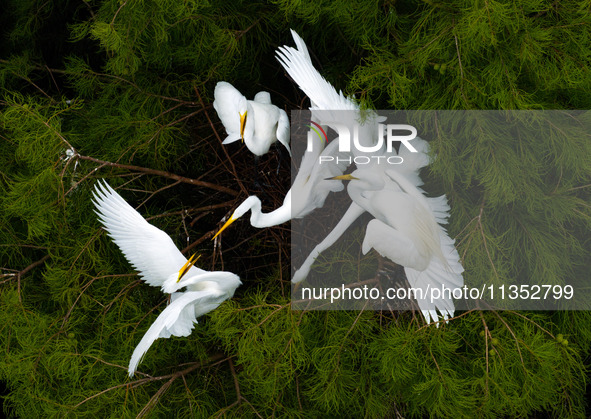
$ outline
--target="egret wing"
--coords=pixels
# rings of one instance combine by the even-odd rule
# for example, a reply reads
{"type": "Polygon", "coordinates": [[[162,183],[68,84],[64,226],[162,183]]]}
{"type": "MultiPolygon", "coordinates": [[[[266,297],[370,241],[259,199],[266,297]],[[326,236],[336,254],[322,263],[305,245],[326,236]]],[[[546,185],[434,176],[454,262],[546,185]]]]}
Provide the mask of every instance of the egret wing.
{"type": "Polygon", "coordinates": [[[311,169],[307,182],[310,188],[309,202],[308,207],[311,209],[301,216],[305,215],[313,209],[323,207],[326,199],[330,192],[339,192],[345,188],[342,181],[330,179],[333,177],[342,175],[349,166],[351,161],[351,156],[347,153],[338,151],[338,141],[334,140],[329,143],[315,160],[314,164],[311,169]],[[321,162],[320,158],[331,157],[335,160],[321,162]]]}
{"type": "MultiPolygon", "coordinates": [[[[120,249],[130,263],[139,273],[143,280],[153,286],[161,286],[168,276],[180,270],[187,260],[181,253],[167,234],[149,223],[133,208],[111,187],[105,182],[95,184],[95,190],[93,194],[96,212],[105,229],[120,249]]],[[[204,272],[194,266],[190,270],[194,272],[204,272]]]]}
{"type": "Polygon", "coordinates": [[[285,111],[279,108],[279,115],[276,134],[278,140],[287,150],[291,158],[291,151],[289,143],[290,143],[290,125],[288,117],[285,111]]]}
{"type": "Polygon", "coordinates": [[[401,145],[398,155],[403,159],[403,164],[395,165],[391,170],[395,171],[405,177],[417,188],[423,184],[422,180],[419,175],[420,169],[430,164],[431,162],[429,155],[429,145],[426,141],[419,137],[415,137],[411,142],[411,144],[418,152],[412,152],[407,149],[405,145],[401,145]]]}
{"type": "Polygon", "coordinates": [[[226,137],[222,143],[224,145],[232,143],[237,141],[241,139],[240,134],[238,133],[231,133],[226,137]]]}
{"type": "Polygon", "coordinates": [[[159,338],[167,338],[171,336],[189,336],[199,316],[215,309],[227,298],[227,294],[213,286],[211,289],[200,291],[189,291],[182,293],[174,293],[171,297],[171,302],[157,318],[144,335],[132,354],[128,369],[129,375],[132,376],[141,360],[155,340],[159,338]]]}
{"type": "Polygon", "coordinates": [[[214,100],[213,105],[218,115],[228,134],[228,138],[223,142],[226,144],[240,139],[240,115],[238,105],[241,100],[246,101],[245,97],[235,88],[229,83],[221,81],[223,82],[218,82],[214,90],[214,100]]]}
{"type": "MultiPolygon", "coordinates": [[[[335,88],[321,76],[312,63],[306,45],[296,32],[291,30],[297,48],[285,46],[278,48],[277,57],[281,64],[306,95],[310,98],[312,105],[310,110],[333,111],[341,111],[346,110],[355,111],[355,114],[339,112],[325,112],[317,116],[322,120],[322,125],[329,125],[336,130],[340,126],[349,126],[361,117],[359,106],[355,101],[343,95],[342,91],[337,92],[335,88]]],[[[373,146],[377,138],[378,119],[376,113],[371,111],[364,114],[364,123],[358,126],[360,142],[365,146],[373,146]]],[[[354,149],[353,154],[359,154],[354,149]]]]}
{"type": "Polygon", "coordinates": [[[405,267],[405,273],[411,287],[417,287],[422,289],[426,293],[422,296],[417,296],[417,301],[428,323],[430,316],[434,321],[438,319],[436,312],[438,309],[444,318],[453,317],[454,311],[454,306],[453,299],[448,298],[454,290],[463,286],[462,267],[459,261],[459,257],[449,237],[444,246],[444,252],[447,257],[447,267],[442,261],[437,258],[432,258],[428,268],[422,271],[418,271],[411,268],[405,267]],[[440,291],[434,294],[442,297],[436,300],[431,300],[432,291],[435,287],[440,291]]]}
{"type": "Polygon", "coordinates": [[[292,36],[298,49],[287,46],[279,47],[277,54],[278,60],[288,73],[301,89],[310,99],[314,108],[329,110],[358,110],[359,108],[355,102],[344,96],[342,92],[337,92],[335,88],[321,76],[319,72],[315,69],[312,63],[306,46],[303,40],[295,31],[291,30],[292,36]]]}
{"type": "Polygon", "coordinates": [[[454,310],[453,298],[447,298],[453,290],[463,285],[462,273],[463,269],[459,261],[459,256],[453,245],[453,241],[447,235],[441,226],[437,226],[442,249],[441,250],[445,260],[435,257],[431,257],[425,269],[421,270],[414,269],[408,266],[413,264],[418,255],[417,249],[410,240],[405,240],[401,234],[388,225],[376,219],[368,223],[362,249],[364,254],[368,252],[370,248],[374,248],[379,254],[392,260],[396,263],[404,266],[405,273],[410,286],[421,290],[414,293],[419,306],[427,322],[438,320],[437,310],[446,318],[453,316],[454,310]],[[431,299],[432,295],[442,297],[438,299],[431,299]],[[431,291],[438,288],[439,292],[431,291]]]}
{"type": "MultiPolygon", "coordinates": [[[[350,153],[339,151],[339,144],[338,140],[332,140],[319,155],[323,157],[333,157],[334,160],[320,164],[319,159],[318,158],[311,172],[311,179],[317,182],[336,176],[342,175],[350,165],[352,161],[350,153]]],[[[328,181],[330,184],[341,183],[333,180],[328,181]]],[[[341,190],[342,188],[337,189],[341,190]]]]}

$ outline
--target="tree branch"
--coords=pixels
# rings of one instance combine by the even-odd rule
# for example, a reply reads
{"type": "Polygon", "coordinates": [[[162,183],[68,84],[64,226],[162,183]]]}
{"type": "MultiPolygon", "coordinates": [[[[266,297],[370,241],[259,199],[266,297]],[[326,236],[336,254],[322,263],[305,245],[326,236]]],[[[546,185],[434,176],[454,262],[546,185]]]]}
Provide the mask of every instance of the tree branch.
{"type": "Polygon", "coordinates": [[[115,167],[124,169],[168,178],[176,180],[183,183],[186,183],[211,189],[226,193],[234,196],[238,196],[238,192],[226,187],[212,183],[198,180],[177,175],[169,172],[132,165],[129,165],[104,161],[88,156],[77,154],[76,158],[83,160],[91,161],[105,166],[115,167]]]}
{"type": "Polygon", "coordinates": [[[48,254],[39,260],[31,264],[16,274],[17,280],[17,291],[19,299],[19,302],[22,302],[20,290],[21,288],[21,278],[27,273],[36,267],[44,263],[51,256],[48,254]]]}

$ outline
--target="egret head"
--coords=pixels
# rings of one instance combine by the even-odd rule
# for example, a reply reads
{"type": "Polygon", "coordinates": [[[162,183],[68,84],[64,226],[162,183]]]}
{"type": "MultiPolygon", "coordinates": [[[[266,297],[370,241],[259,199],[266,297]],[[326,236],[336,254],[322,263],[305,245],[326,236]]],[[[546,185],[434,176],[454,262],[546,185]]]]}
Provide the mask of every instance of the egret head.
{"type": "Polygon", "coordinates": [[[237,208],[226,222],[214,236],[212,240],[214,239],[223,231],[235,221],[242,216],[249,210],[254,207],[258,207],[259,212],[260,211],[261,203],[259,198],[253,195],[254,196],[250,196],[243,202],[237,208]]]}
{"type": "Polygon", "coordinates": [[[352,181],[349,187],[359,188],[363,190],[378,190],[384,187],[384,180],[379,170],[365,169],[358,169],[349,174],[337,176],[330,178],[332,180],[347,180],[352,181]]]}
{"type": "Polygon", "coordinates": [[[263,104],[272,104],[270,95],[269,93],[265,91],[261,91],[256,94],[253,101],[263,104]]]}

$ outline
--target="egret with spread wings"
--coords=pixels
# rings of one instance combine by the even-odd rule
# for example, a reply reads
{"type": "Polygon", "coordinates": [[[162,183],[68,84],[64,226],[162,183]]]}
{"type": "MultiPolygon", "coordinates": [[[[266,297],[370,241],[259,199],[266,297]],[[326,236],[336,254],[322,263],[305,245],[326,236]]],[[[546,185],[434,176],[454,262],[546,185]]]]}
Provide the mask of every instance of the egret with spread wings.
{"type": "Polygon", "coordinates": [[[190,335],[197,318],[215,309],[224,301],[232,297],[236,289],[241,283],[239,277],[233,273],[220,271],[210,272],[198,268],[195,264],[198,258],[193,255],[188,261],[175,245],[169,235],[149,223],[111,187],[106,183],[97,182],[93,195],[96,212],[105,229],[130,263],[146,283],[153,286],[160,286],[163,292],[171,294],[171,301],[150,327],[134,350],[128,367],[129,375],[133,375],[141,359],[156,339],[174,336],[186,336],[190,335]]]}
{"type": "MultiPolygon", "coordinates": [[[[451,240],[441,225],[447,220],[449,208],[445,197],[427,198],[419,187],[422,183],[418,174],[419,169],[428,163],[428,144],[418,137],[413,143],[420,149],[415,153],[406,153],[405,164],[389,168],[379,164],[360,165],[352,174],[335,176],[333,180],[351,180],[347,190],[353,202],[339,222],[322,242],[318,244],[291,280],[296,283],[305,279],[316,257],[324,250],[334,244],[347,228],[364,212],[368,212],[376,218],[368,223],[362,249],[365,254],[372,247],[382,255],[403,266],[410,285],[426,289],[430,286],[447,286],[453,290],[463,284],[462,271],[459,256],[451,240]]],[[[375,128],[379,118],[370,111],[363,122],[358,105],[350,98],[346,97],[327,82],[313,66],[306,45],[299,35],[291,30],[297,48],[286,46],[280,47],[277,55],[281,64],[311,101],[311,110],[335,111],[332,118],[320,120],[321,124],[342,123],[348,114],[341,111],[355,111],[361,143],[366,147],[375,145],[379,131],[375,128]]],[[[416,298],[427,322],[438,319],[437,309],[446,320],[455,311],[452,299],[443,299],[433,302],[425,298],[416,298]]],[[[373,152],[374,155],[387,155],[383,147],[373,152]]]]}

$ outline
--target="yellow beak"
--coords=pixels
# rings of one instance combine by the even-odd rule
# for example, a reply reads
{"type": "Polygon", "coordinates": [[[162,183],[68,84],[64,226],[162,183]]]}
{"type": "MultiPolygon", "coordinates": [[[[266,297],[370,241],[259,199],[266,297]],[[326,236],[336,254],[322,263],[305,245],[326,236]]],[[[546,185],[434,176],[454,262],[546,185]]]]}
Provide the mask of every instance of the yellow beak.
{"type": "Polygon", "coordinates": [[[240,114],[240,134],[242,142],[244,141],[244,133],[247,116],[247,111],[246,111],[242,114],[240,114]]]}
{"type": "Polygon", "coordinates": [[[193,254],[190,258],[183,266],[180,270],[177,282],[178,283],[181,279],[197,261],[200,257],[202,255],[197,256],[197,258],[195,258],[195,254],[193,254]]]}
{"type": "Polygon", "coordinates": [[[328,179],[332,180],[360,180],[350,174],[345,174],[347,175],[345,175],[336,176],[328,179]]]}
{"type": "Polygon", "coordinates": [[[213,236],[212,240],[213,240],[223,231],[231,224],[237,219],[232,216],[227,220],[227,221],[215,235],[213,236]]]}

